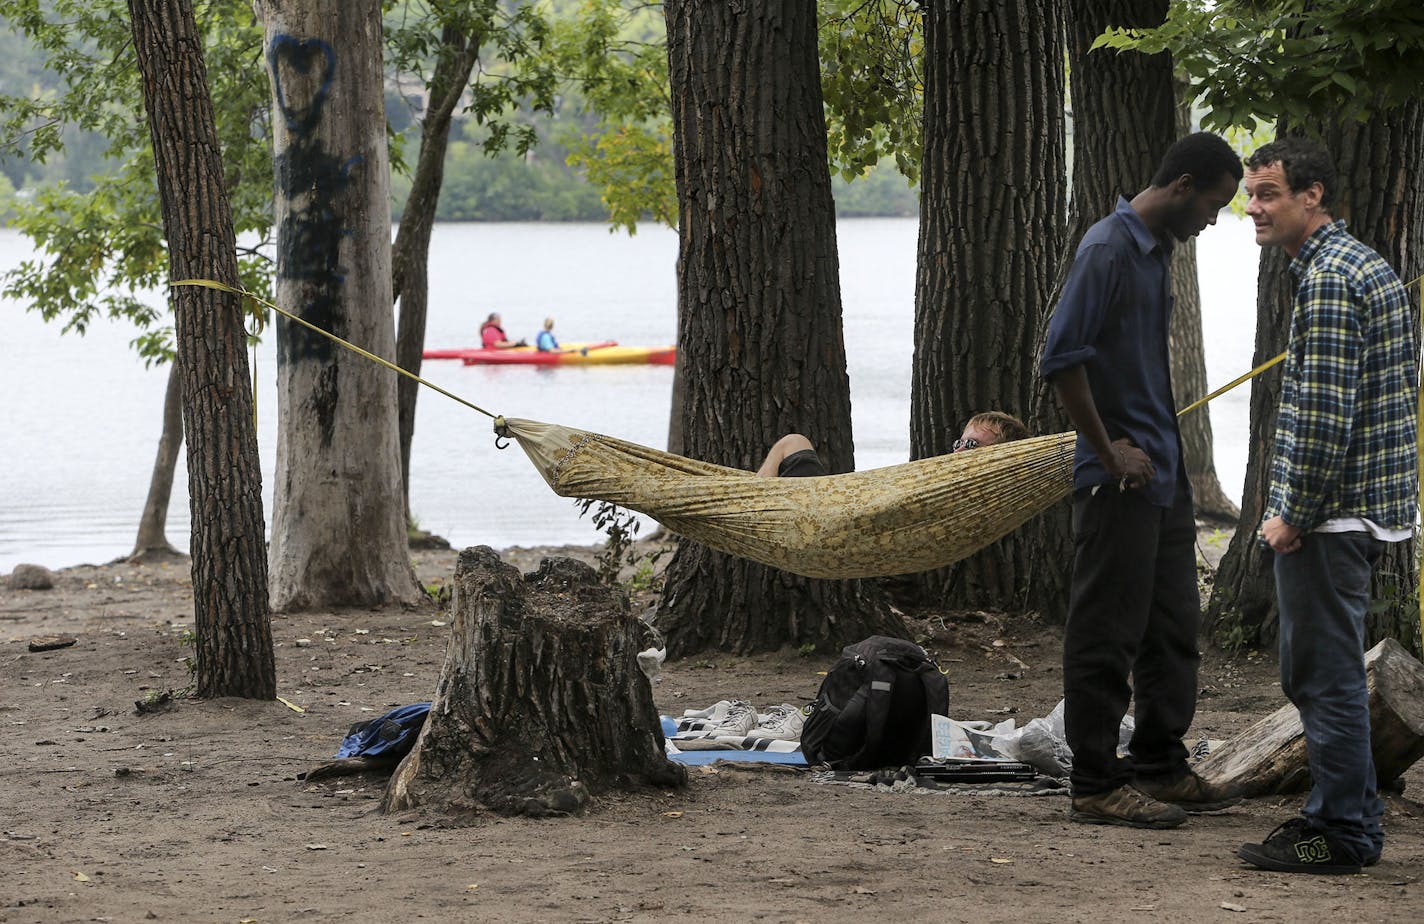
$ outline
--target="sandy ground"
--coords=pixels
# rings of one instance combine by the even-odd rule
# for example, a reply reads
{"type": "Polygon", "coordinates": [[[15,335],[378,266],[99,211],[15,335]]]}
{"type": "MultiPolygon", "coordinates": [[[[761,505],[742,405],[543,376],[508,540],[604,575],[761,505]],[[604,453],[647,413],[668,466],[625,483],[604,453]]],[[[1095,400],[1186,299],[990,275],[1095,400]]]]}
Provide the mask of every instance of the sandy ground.
{"type": "MultiPolygon", "coordinates": [[[[375,811],[385,780],[372,775],[305,784],[296,775],[333,754],[349,724],[433,695],[449,630],[439,608],[317,612],[273,618],[280,693],[304,712],[273,703],[180,700],[160,714],[137,714],[135,700],[187,685],[192,596],[186,562],[157,566],[111,565],[66,569],[52,592],[0,589],[0,782],[0,921],[391,921],[399,919],[609,921],[685,918],[824,922],[887,919],[962,921],[1390,921],[1416,918],[1424,907],[1424,819],[1408,799],[1391,800],[1384,861],[1358,876],[1290,876],[1253,871],[1233,858],[1234,847],[1260,838],[1297,809],[1299,798],[1264,798],[1164,833],[1070,824],[1067,797],[875,792],[813,783],[800,771],[739,769],[723,764],[692,772],[688,788],[605,797],[582,819],[535,820],[488,817],[458,828],[415,814],[388,816],[375,811]],[[72,648],[29,652],[29,639],[54,633],[78,637],[72,648]]],[[[953,715],[961,719],[1027,719],[1046,714],[1059,699],[1061,632],[1024,618],[978,613],[928,613],[917,622],[923,641],[950,671],[953,715]]],[[[747,658],[716,655],[667,664],[654,688],[659,708],[669,714],[729,697],[766,705],[811,700],[829,659],[787,653],[747,658]]],[[[1194,735],[1227,738],[1282,704],[1273,657],[1206,653],[1194,735]]],[[[424,580],[449,582],[455,553],[421,552],[416,565],[424,580]]],[[[505,556],[531,570],[544,550],[511,550],[505,556]]],[[[1424,791],[1424,773],[1417,765],[1406,778],[1409,796],[1424,791]]]]}

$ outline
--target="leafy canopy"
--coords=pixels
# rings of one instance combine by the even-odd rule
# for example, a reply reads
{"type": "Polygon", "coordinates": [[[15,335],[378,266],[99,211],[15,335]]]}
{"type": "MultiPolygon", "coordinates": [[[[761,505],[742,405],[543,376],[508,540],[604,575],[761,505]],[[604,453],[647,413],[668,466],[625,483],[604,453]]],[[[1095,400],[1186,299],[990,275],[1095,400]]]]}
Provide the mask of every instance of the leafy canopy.
{"type": "MultiPolygon", "coordinates": [[[[36,254],[3,277],[4,295],[29,305],[47,320],[62,320],[64,330],[82,333],[97,316],[127,317],[146,330],[134,344],[148,362],[171,356],[171,329],[155,327],[163,314],[141,297],[167,279],[167,257],[147,124],[143,116],[141,77],[133,51],[127,7],[123,0],[11,0],[4,13],[7,25],[43,51],[47,69],[59,78],[58,91],[0,96],[0,153],[42,161],[64,149],[67,130],[82,129],[106,138],[106,172],[92,178],[93,188],[86,193],[63,183],[39,189],[30,201],[16,203],[14,225],[34,242],[36,254]]],[[[207,67],[237,234],[260,245],[271,225],[271,145],[266,134],[267,85],[251,76],[262,73],[261,30],[248,4],[239,0],[211,0],[197,5],[197,20],[204,31],[207,67]]],[[[245,287],[263,287],[268,269],[254,247],[239,255],[245,287]]]]}
{"type": "Polygon", "coordinates": [[[1257,120],[1302,122],[1324,110],[1365,121],[1374,110],[1390,108],[1417,96],[1424,73],[1424,2],[1410,0],[1174,0],[1165,23],[1153,29],[1108,28],[1092,46],[1154,53],[1166,50],[1202,87],[1208,127],[1255,126],[1257,120]]]}
{"type": "MultiPolygon", "coordinates": [[[[660,7],[637,0],[580,0],[559,6],[551,47],[558,71],[587,121],[565,127],[559,138],[570,150],[569,162],[583,170],[608,207],[613,227],[633,232],[639,220],[650,219],[674,226],[677,219],[665,22],[660,7]]],[[[919,176],[922,80],[919,65],[922,43],[920,4],[911,0],[819,0],[819,47],[831,169],[847,181],[862,177],[887,158],[893,158],[900,172],[912,182],[919,176]]]]}
{"type": "MultiPolygon", "coordinates": [[[[126,0],[7,0],[0,22],[40,51],[57,89],[35,91],[36,81],[25,80],[27,94],[0,94],[0,156],[40,161],[62,152],[74,129],[95,133],[106,141],[105,171],[91,178],[93,188],[85,192],[61,183],[39,188],[29,201],[6,201],[16,212],[12,224],[32,240],[37,255],[3,276],[3,294],[80,334],[98,317],[127,318],[144,330],[134,345],[148,362],[170,358],[173,332],[163,323],[167,312],[144,298],[167,281],[168,261],[153,161],[126,0]]],[[[422,98],[435,64],[459,35],[483,38],[481,64],[464,100],[466,116],[486,126],[485,151],[512,147],[524,153],[535,141],[534,131],[510,118],[521,108],[550,109],[556,82],[549,68],[502,66],[509,62],[537,58],[548,33],[543,17],[531,4],[510,9],[499,0],[467,0],[388,3],[387,58],[391,70],[416,84],[409,95],[422,98]]],[[[270,90],[262,52],[263,30],[249,0],[198,0],[195,4],[239,248],[240,281],[249,292],[270,291],[273,175],[270,122],[270,90]]],[[[393,133],[392,164],[401,165],[399,140],[393,133]]]]}

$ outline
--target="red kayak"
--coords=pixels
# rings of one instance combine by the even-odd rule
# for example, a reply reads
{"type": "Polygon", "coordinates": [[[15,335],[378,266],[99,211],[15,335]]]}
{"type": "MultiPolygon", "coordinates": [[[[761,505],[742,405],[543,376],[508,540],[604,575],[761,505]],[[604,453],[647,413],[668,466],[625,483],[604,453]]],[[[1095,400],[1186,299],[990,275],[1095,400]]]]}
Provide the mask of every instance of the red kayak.
{"type": "MultiPolygon", "coordinates": [[[[461,360],[474,357],[477,361],[482,357],[493,354],[508,353],[523,356],[537,351],[532,345],[501,350],[480,348],[430,349],[423,352],[423,359],[438,359],[461,360]]],[[[570,343],[564,348],[584,350],[609,348],[617,345],[617,341],[609,340],[589,343],[570,343]]]]}
{"type": "Polygon", "coordinates": [[[641,364],[673,365],[676,357],[676,346],[641,347],[637,346],[621,346],[614,340],[593,343],[569,343],[554,351],[540,351],[530,346],[502,349],[469,348],[444,350],[428,350],[423,353],[424,359],[458,359],[467,365],[598,365],[641,364]]]}

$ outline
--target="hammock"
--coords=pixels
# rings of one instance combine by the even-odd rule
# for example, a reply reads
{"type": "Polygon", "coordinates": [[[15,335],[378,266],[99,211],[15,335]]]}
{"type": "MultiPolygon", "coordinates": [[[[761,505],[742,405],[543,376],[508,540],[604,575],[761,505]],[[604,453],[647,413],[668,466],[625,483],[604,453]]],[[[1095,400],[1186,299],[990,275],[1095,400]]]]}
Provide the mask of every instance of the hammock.
{"type": "Polygon", "coordinates": [[[757,478],[752,473],[677,456],[608,436],[530,420],[507,418],[495,421],[498,433],[515,438],[551,488],[561,496],[603,500],[649,515],[671,531],[728,553],[811,578],[858,578],[924,571],[947,565],[989,545],[1067,495],[1071,491],[1075,436],[1072,432],[1026,439],[867,471],[817,477],[757,478]]]}
{"type": "Polygon", "coordinates": [[[696,461],[599,434],[518,418],[503,418],[305,320],[256,295],[211,279],[172,280],[171,286],[197,286],[228,292],[260,305],[372,361],[494,419],[497,434],[515,438],[552,489],[561,496],[607,501],[648,515],[676,533],[722,551],[814,579],[872,577],[932,570],[966,557],[1009,533],[1071,492],[1075,437],[1073,432],[1025,439],[868,471],[807,478],[758,478],[749,472],[696,461]]]}

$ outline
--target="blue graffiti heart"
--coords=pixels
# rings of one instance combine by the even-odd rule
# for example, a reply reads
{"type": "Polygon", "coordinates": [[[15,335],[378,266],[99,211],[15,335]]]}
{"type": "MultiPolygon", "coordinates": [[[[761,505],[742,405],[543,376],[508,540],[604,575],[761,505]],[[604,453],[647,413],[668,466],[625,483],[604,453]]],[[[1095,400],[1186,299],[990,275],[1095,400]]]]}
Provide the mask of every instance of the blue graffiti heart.
{"type": "Polygon", "coordinates": [[[279,34],[274,37],[268,50],[268,58],[279,109],[289,131],[295,134],[309,133],[318,123],[333,77],[335,65],[335,52],[328,43],[319,39],[298,39],[288,34],[279,34]],[[288,101],[288,89],[308,95],[303,106],[288,101]],[[321,74],[315,79],[292,80],[289,88],[288,81],[295,75],[310,78],[318,68],[321,74]]]}

